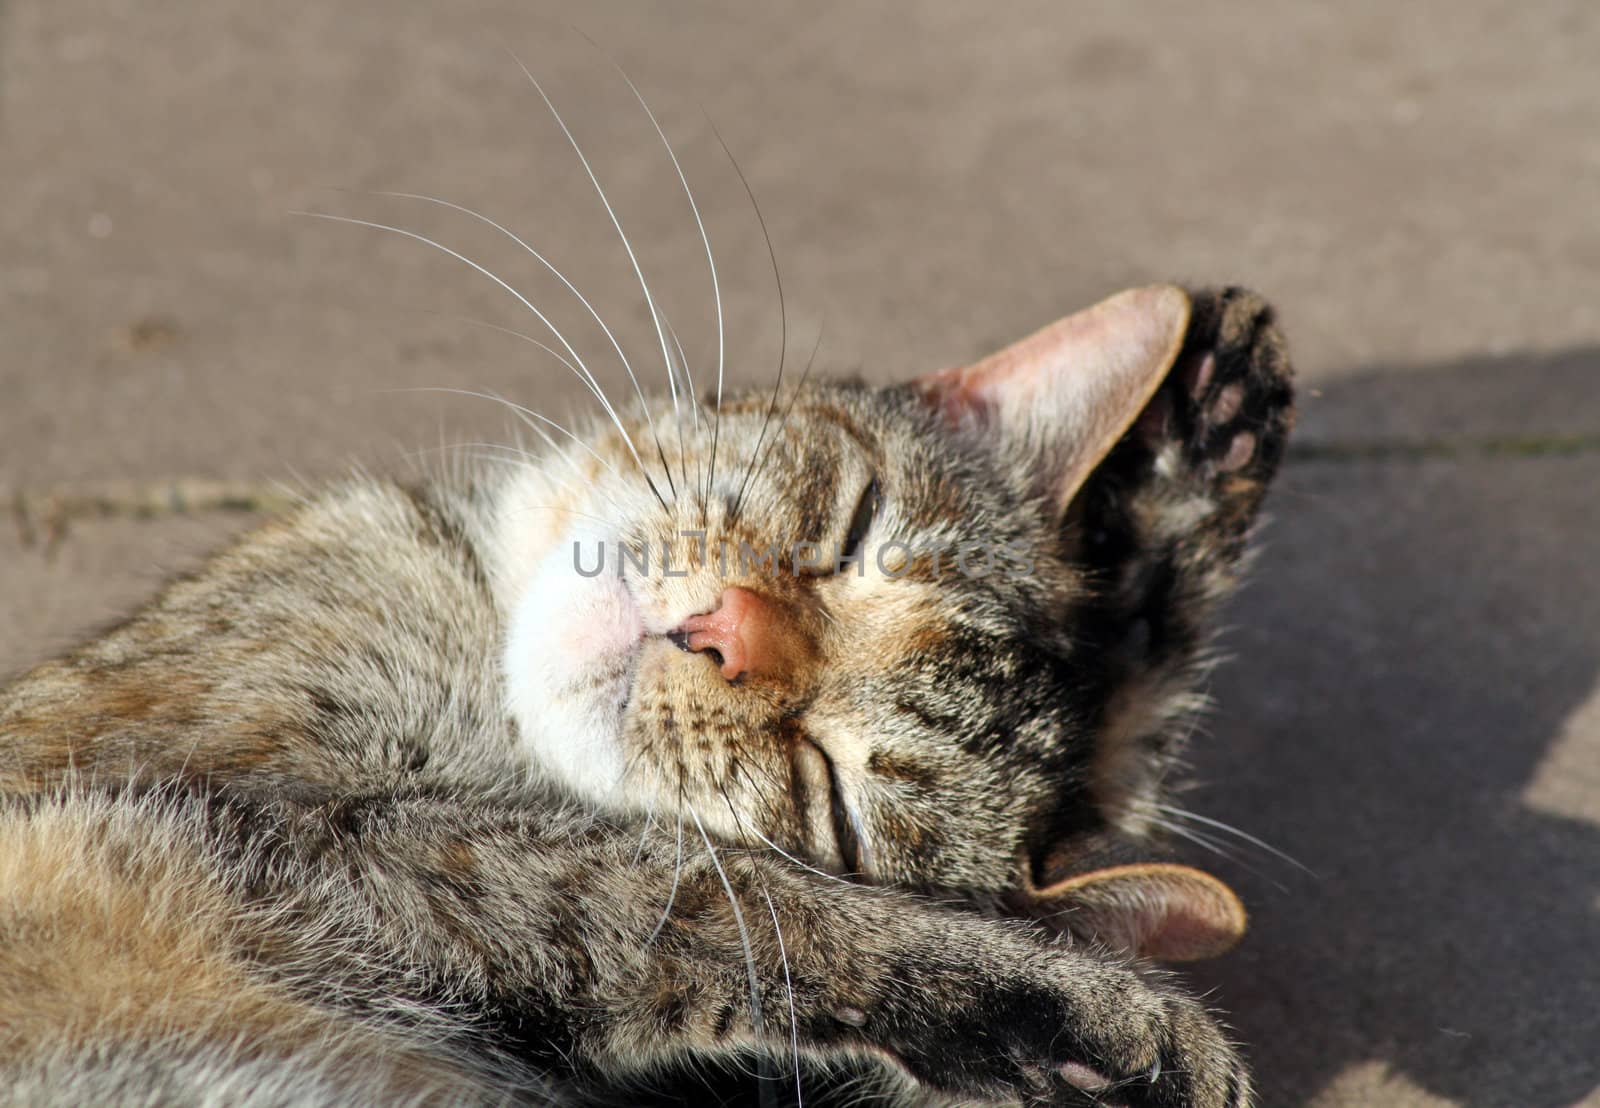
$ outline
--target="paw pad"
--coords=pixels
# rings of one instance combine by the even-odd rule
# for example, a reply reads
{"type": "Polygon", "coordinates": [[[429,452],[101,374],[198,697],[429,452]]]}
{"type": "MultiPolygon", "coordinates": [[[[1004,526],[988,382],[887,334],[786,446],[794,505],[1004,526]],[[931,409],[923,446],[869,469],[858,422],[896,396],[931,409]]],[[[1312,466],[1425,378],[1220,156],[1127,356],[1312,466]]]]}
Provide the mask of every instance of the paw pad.
{"type": "Polygon", "coordinates": [[[1112,1080],[1088,1066],[1079,1063],[1069,1062],[1059,1066],[1057,1071],[1063,1080],[1073,1087],[1082,1091],[1092,1093],[1100,1092],[1113,1084],[1112,1080]]]}
{"type": "Polygon", "coordinates": [[[1231,442],[1225,455],[1217,464],[1218,470],[1225,473],[1233,472],[1241,468],[1250,461],[1255,452],[1256,436],[1247,430],[1237,435],[1231,442]]]}
{"type": "Polygon", "coordinates": [[[1245,393],[1244,386],[1238,382],[1233,382],[1220,389],[1211,403],[1207,419],[1211,425],[1221,425],[1230,422],[1238,413],[1243,403],[1245,393]]]}

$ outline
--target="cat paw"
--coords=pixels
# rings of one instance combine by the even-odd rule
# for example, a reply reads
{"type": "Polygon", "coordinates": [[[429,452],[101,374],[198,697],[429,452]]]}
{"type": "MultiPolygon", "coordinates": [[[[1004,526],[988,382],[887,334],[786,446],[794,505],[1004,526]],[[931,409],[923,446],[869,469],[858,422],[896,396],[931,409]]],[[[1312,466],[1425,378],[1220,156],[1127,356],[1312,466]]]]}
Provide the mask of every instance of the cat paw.
{"type": "Polygon", "coordinates": [[[1262,498],[1282,459],[1293,418],[1291,375],[1285,344],[1270,306],[1256,294],[1232,288],[1194,294],[1189,330],[1176,363],[1132,427],[1086,482],[1073,511],[1078,543],[1076,558],[1097,586],[1097,599],[1084,615],[1086,636],[1106,650],[1135,655],[1133,677],[1166,666],[1181,668],[1204,643],[1209,615],[1236,584],[1262,498]]]}
{"type": "Polygon", "coordinates": [[[893,1044],[894,1051],[921,1082],[942,1093],[994,1103],[1121,1108],[1244,1108],[1253,1103],[1249,1075],[1238,1054],[1206,1012],[1190,998],[1150,983],[1129,969],[1097,962],[1062,946],[1026,960],[1005,978],[960,994],[961,1006],[930,1021],[921,1037],[893,1044]]]}
{"type": "Polygon", "coordinates": [[[1210,504],[1216,527],[1242,535],[1253,518],[1263,492],[1279,466],[1293,420],[1291,374],[1285,344],[1272,308],[1260,296],[1240,288],[1195,293],[1188,336],[1174,367],[1137,422],[1128,444],[1150,485],[1171,487],[1179,500],[1202,496],[1210,504]]]}

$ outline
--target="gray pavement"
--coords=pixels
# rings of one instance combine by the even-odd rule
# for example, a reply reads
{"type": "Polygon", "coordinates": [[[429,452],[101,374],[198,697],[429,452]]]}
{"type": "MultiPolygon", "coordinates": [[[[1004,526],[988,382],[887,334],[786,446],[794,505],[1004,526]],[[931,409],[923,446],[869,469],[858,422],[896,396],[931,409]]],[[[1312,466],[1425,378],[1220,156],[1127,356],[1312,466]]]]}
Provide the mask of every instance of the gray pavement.
{"type": "MultiPolygon", "coordinates": [[[[1250,283],[1281,305],[1304,384],[1304,416],[1252,587],[1240,600],[1190,805],[1295,855],[1315,876],[1244,844],[1218,865],[1252,904],[1256,928],[1240,951],[1194,974],[1232,1014],[1273,1104],[1479,1106],[1600,1103],[1596,874],[1600,867],[1600,529],[1592,506],[1600,472],[1600,77],[1600,14],[1589,2],[1270,5],[1028,3],[806,4],[349,0],[346,4],[0,0],[0,494],[24,506],[0,530],[0,671],[21,667],[120,611],[270,502],[276,483],[431,463],[441,442],[506,439],[506,417],[491,404],[414,388],[494,391],[559,416],[580,406],[577,389],[526,343],[453,317],[532,329],[515,300],[465,265],[409,239],[287,214],[304,208],[405,225],[479,259],[545,305],[568,303],[515,246],[460,212],[342,189],[427,192],[504,220],[565,270],[638,351],[653,341],[627,262],[571,152],[503,47],[512,46],[541,76],[583,142],[696,365],[715,360],[709,285],[694,223],[653,131],[613,69],[566,25],[573,19],[624,63],[673,135],[711,231],[723,280],[731,380],[768,381],[777,357],[777,307],[759,227],[700,107],[714,119],[756,191],[782,267],[793,357],[822,333],[820,364],[885,379],[963,360],[1123,285],[1164,278],[1250,283]]],[[[564,306],[577,345],[597,349],[600,335],[564,306]]]]}

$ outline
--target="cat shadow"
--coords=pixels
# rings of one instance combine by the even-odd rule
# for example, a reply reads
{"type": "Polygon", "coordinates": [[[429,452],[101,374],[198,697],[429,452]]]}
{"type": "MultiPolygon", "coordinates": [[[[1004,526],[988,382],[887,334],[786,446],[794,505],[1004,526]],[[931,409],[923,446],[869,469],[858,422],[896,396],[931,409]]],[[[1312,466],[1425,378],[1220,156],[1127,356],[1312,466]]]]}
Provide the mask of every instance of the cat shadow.
{"type": "Polygon", "coordinates": [[[1324,1091],[1334,1103],[1430,1103],[1429,1094],[1472,1107],[1571,1104],[1599,1088],[1600,899],[1600,528],[1594,524],[1594,491],[1600,488],[1600,349],[1502,358],[1345,377],[1304,398],[1298,441],[1268,507],[1272,516],[1250,584],[1229,611],[1228,662],[1214,680],[1217,707],[1193,756],[1200,785],[1181,800],[1190,810],[1234,823],[1303,861],[1314,877],[1245,845],[1234,862],[1192,857],[1234,882],[1253,910],[1253,929],[1238,952],[1187,974],[1225,1011],[1250,1052],[1265,1104],[1299,1104],[1324,1091]],[[1373,437],[1424,445],[1400,449],[1358,445],[1373,437]]]}

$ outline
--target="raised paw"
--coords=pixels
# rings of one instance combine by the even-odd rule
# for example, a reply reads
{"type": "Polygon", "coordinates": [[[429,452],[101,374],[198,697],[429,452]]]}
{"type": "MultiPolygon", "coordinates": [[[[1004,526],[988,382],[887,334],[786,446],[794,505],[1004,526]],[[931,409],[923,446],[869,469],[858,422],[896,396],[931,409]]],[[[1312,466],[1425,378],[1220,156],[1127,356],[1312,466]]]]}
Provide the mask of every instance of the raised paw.
{"type": "Polygon", "coordinates": [[[1291,375],[1284,341],[1269,304],[1252,292],[1232,288],[1193,294],[1189,329],[1178,359],[1133,427],[1087,480],[1076,507],[1079,558],[1100,591],[1087,617],[1090,636],[1112,651],[1134,636],[1150,650],[1133,661],[1134,677],[1154,666],[1182,667],[1205,642],[1205,624],[1216,604],[1233,588],[1264,493],[1282,458],[1293,417],[1291,375]]]}
{"type": "Polygon", "coordinates": [[[1135,445],[1148,453],[1154,481],[1176,482],[1210,494],[1226,516],[1245,526],[1280,461],[1292,421],[1292,392],[1287,352],[1272,309],[1260,296],[1240,288],[1195,293],[1188,335],[1178,361],[1136,425],[1135,445]]]}

